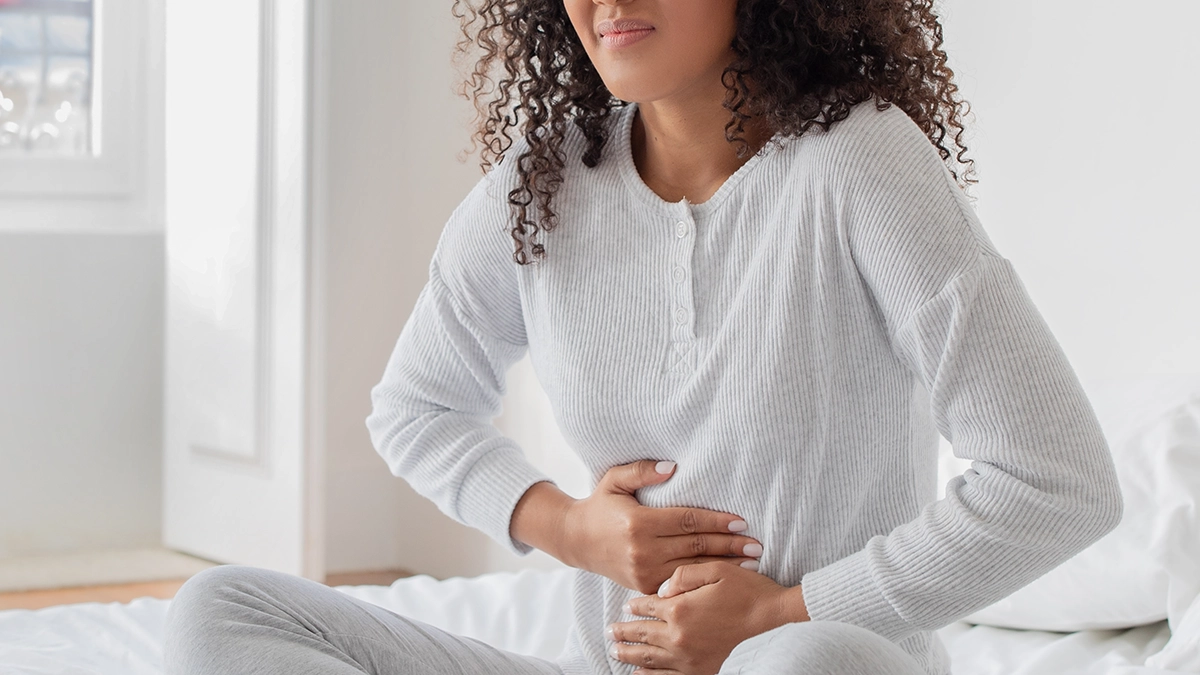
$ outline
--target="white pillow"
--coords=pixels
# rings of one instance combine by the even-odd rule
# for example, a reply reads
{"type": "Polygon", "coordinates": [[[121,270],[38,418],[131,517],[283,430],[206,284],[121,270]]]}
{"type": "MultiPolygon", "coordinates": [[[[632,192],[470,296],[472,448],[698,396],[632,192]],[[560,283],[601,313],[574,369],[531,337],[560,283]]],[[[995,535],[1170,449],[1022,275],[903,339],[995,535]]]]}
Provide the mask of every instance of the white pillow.
{"type": "MultiPolygon", "coordinates": [[[[1125,503],[1122,521],[1112,532],[1050,572],[998,602],[962,619],[967,622],[1009,628],[1069,632],[1088,629],[1119,629],[1156,622],[1169,617],[1174,629],[1200,591],[1200,376],[1149,376],[1096,383],[1086,389],[1111,447],[1125,503]]],[[[953,457],[943,446],[941,485],[963,470],[964,461],[953,457]]]]}

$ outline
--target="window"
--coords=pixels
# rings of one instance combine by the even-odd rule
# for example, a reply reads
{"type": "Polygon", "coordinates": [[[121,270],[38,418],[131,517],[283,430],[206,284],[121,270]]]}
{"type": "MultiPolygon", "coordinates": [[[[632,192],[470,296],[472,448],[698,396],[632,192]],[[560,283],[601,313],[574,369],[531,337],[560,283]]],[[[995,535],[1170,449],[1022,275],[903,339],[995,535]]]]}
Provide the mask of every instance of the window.
{"type": "Polygon", "coordinates": [[[0,0],[0,230],[158,229],[156,174],[161,168],[162,41],[163,0],[0,0]]]}
{"type": "Polygon", "coordinates": [[[96,122],[93,112],[94,51],[94,2],[90,0],[0,0],[0,152],[11,155],[32,153],[74,156],[94,155],[97,149],[93,132],[96,122]]]}

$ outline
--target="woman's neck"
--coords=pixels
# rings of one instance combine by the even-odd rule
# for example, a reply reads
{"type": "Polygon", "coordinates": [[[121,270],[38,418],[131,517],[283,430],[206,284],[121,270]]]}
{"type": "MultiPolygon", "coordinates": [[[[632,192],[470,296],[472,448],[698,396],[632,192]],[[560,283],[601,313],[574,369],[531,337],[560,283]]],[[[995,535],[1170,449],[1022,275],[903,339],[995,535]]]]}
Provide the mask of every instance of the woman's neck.
{"type": "Polygon", "coordinates": [[[749,152],[743,157],[737,157],[735,145],[725,139],[725,126],[730,119],[730,112],[722,106],[719,99],[709,96],[705,102],[668,100],[640,103],[631,130],[631,152],[639,174],[648,187],[666,201],[677,202],[684,198],[694,204],[703,203],[766,142],[772,136],[758,118],[745,121],[742,135],[749,145],[749,152]]]}

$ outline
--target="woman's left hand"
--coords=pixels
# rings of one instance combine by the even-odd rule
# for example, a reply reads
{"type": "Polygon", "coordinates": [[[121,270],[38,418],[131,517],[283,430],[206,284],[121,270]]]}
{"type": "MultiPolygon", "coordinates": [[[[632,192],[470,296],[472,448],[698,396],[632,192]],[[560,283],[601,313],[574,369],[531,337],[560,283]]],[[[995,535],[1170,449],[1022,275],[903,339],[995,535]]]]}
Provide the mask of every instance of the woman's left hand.
{"type": "Polygon", "coordinates": [[[800,587],[786,588],[764,575],[737,566],[715,562],[679,566],[656,595],[638,597],[628,603],[627,612],[652,619],[611,624],[606,632],[611,643],[609,653],[615,660],[641,667],[633,675],[715,675],[735,647],[744,640],[787,623],[808,620],[800,587]]]}

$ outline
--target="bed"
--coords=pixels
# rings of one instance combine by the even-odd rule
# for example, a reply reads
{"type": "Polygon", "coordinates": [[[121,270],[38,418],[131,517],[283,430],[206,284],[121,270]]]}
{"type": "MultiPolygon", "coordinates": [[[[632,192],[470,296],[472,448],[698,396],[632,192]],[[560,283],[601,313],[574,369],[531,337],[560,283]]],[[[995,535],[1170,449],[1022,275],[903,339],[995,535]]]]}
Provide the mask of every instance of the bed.
{"type": "MultiPolygon", "coordinates": [[[[1109,381],[1090,387],[1089,394],[1112,449],[1125,503],[1124,518],[1115,530],[1064,564],[1001,601],[940,629],[956,675],[1165,675],[1200,674],[1200,448],[1200,377],[1174,377],[1109,381]]],[[[566,639],[572,569],[485,574],[477,577],[440,580],[423,575],[398,580],[390,586],[338,586],[339,591],[442,628],[517,652],[555,658],[566,639]]],[[[163,621],[170,601],[143,597],[128,603],[86,603],[35,610],[0,610],[0,675],[160,675],[163,621]]],[[[969,469],[970,463],[944,453],[943,478],[969,469]]]]}
{"type": "MultiPolygon", "coordinates": [[[[398,580],[390,586],[339,586],[339,591],[438,626],[515,651],[554,658],[563,643],[568,622],[569,570],[527,570],[515,573],[494,573],[472,578],[454,578],[440,581],[425,575],[398,580]]],[[[143,597],[128,603],[86,603],[35,610],[0,611],[0,671],[6,675],[160,675],[163,620],[170,601],[143,597]]],[[[954,675],[1062,675],[1070,673],[1140,675],[1199,672],[1146,667],[1173,636],[1165,620],[1148,625],[1122,630],[1097,630],[1066,633],[1015,630],[958,622],[939,631],[950,650],[954,675]]],[[[1200,646],[1199,631],[1192,638],[1200,646]]]]}

